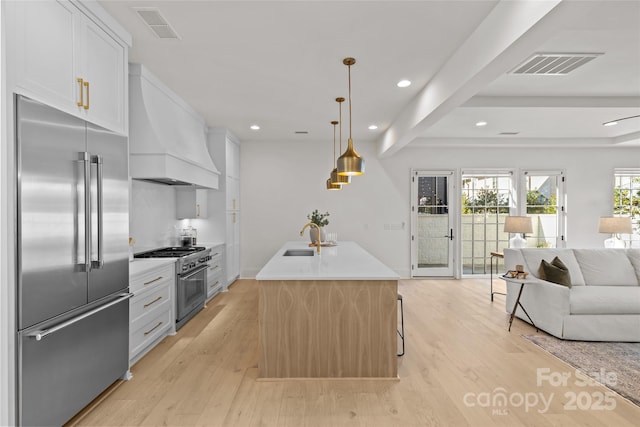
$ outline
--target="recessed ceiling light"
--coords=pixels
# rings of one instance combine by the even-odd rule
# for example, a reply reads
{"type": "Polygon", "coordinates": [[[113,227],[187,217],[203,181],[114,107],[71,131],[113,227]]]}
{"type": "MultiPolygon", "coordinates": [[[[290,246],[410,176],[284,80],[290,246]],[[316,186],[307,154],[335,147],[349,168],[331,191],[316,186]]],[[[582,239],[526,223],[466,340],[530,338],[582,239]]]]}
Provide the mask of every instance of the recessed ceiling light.
{"type": "Polygon", "coordinates": [[[378,126],[374,125],[371,125],[367,128],[370,130],[374,130],[378,129],[378,126]]]}
{"type": "Polygon", "coordinates": [[[487,124],[487,122],[485,121],[479,121],[474,124],[478,127],[486,126],[487,124]]]}
{"type": "Polygon", "coordinates": [[[603,123],[603,126],[614,126],[618,124],[618,122],[616,121],[613,121],[609,122],[603,123]]]}
{"type": "Polygon", "coordinates": [[[406,80],[402,80],[397,83],[397,86],[401,88],[407,87],[411,85],[411,81],[404,79],[406,80]]]}
{"type": "Polygon", "coordinates": [[[250,126],[251,131],[252,130],[260,130],[260,126],[258,125],[254,125],[256,124],[250,126]]]}

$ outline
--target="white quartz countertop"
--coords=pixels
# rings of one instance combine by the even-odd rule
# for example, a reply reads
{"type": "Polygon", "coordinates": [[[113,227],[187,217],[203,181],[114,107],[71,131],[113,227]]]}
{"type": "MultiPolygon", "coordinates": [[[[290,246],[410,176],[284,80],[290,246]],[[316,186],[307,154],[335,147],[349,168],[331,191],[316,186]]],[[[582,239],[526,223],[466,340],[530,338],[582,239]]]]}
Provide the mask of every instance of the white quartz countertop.
{"type": "Polygon", "coordinates": [[[393,271],[365,250],[355,242],[347,241],[338,242],[337,246],[321,248],[321,255],[317,254],[315,247],[309,247],[309,243],[304,241],[291,241],[284,244],[259,272],[256,276],[256,280],[396,280],[400,277],[393,271]],[[313,256],[286,256],[282,255],[289,249],[313,249],[313,256]]]}
{"type": "Polygon", "coordinates": [[[146,258],[144,259],[135,259],[129,263],[129,276],[130,278],[143,273],[172,264],[175,264],[177,258],[146,258]]]}

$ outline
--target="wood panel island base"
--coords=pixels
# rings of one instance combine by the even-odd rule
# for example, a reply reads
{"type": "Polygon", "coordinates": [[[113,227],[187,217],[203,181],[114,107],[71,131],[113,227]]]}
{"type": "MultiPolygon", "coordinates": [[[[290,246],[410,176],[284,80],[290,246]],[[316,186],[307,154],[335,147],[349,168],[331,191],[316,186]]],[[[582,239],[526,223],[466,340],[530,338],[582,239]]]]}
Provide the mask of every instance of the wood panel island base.
{"type": "Polygon", "coordinates": [[[287,250],[308,248],[303,242],[287,242],[256,276],[260,290],[259,317],[259,377],[263,379],[316,378],[397,378],[397,274],[353,242],[341,242],[338,247],[323,248],[319,257],[314,251],[313,256],[284,256],[287,250]]]}

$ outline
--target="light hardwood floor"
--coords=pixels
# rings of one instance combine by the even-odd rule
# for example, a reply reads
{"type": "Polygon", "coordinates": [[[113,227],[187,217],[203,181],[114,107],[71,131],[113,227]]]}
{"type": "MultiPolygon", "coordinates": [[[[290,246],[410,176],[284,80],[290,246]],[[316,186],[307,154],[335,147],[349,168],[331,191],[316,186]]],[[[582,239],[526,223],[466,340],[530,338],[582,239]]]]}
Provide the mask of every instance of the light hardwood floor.
{"type": "Polygon", "coordinates": [[[404,296],[406,353],[398,362],[399,380],[323,380],[257,381],[258,343],[258,288],[255,280],[239,280],[225,293],[217,296],[174,337],[168,337],[132,368],[134,379],[114,385],[68,425],[136,426],[496,426],[638,426],[640,408],[616,395],[611,403],[600,402],[605,409],[596,409],[595,402],[609,390],[601,386],[577,387],[573,369],[520,336],[535,333],[535,329],[516,318],[509,333],[503,296],[498,295],[491,303],[488,279],[459,280],[402,280],[398,289],[404,296]],[[545,368],[553,375],[571,374],[566,386],[551,386],[547,380],[538,385],[537,371],[545,368]],[[510,399],[506,406],[494,406],[484,399],[504,393],[510,399]],[[589,404],[590,409],[571,409],[571,394],[582,397],[581,405],[589,404]],[[520,399],[528,399],[531,404],[527,409],[520,399]],[[549,407],[534,398],[550,401],[549,407]]]}

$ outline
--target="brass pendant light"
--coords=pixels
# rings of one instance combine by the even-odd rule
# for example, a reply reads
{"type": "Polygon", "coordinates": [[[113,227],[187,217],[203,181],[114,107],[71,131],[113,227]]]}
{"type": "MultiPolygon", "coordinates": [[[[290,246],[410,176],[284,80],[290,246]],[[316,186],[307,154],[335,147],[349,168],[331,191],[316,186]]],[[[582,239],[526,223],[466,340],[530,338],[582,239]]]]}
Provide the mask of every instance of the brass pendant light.
{"type": "MultiPolygon", "coordinates": [[[[336,166],[332,171],[330,176],[332,184],[336,184],[345,185],[351,183],[351,177],[344,175],[339,175],[337,168],[337,158],[336,161],[336,166]]],[[[335,99],[339,106],[339,122],[340,126],[339,137],[340,143],[339,148],[340,152],[342,152],[342,122],[341,109],[342,103],[346,99],[339,97],[335,99]]],[[[336,158],[335,153],[335,124],[334,127],[334,159],[336,158]]]]}
{"type": "MultiPolygon", "coordinates": [[[[331,177],[326,180],[326,189],[329,190],[340,190],[343,188],[340,184],[332,182],[333,171],[330,175],[330,176],[331,177]]],[[[336,130],[335,128],[338,123],[337,121],[332,121],[331,123],[333,126],[334,135],[333,140],[333,153],[332,162],[334,158],[335,160],[335,134],[336,130]]]]}
{"type": "Polygon", "coordinates": [[[337,160],[337,171],[339,175],[348,176],[356,176],[364,174],[365,167],[363,158],[356,152],[353,146],[352,135],[352,122],[351,91],[351,83],[350,70],[352,65],[356,62],[354,58],[348,57],[343,60],[343,64],[348,66],[348,77],[349,115],[349,136],[347,149],[345,151],[337,160]]]}

